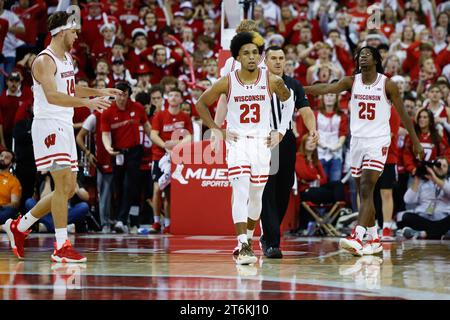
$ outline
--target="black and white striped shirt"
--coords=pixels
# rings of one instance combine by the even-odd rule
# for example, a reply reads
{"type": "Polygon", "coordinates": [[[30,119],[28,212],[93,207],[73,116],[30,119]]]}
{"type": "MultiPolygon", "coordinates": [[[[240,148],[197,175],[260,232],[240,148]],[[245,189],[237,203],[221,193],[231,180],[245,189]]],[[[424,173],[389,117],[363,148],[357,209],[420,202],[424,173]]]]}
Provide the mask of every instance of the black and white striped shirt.
{"type": "MultiPolygon", "coordinates": [[[[303,87],[299,82],[299,81],[289,76],[283,75],[282,79],[284,80],[285,84],[290,91],[294,99],[295,109],[300,109],[300,108],[309,106],[309,103],[305,94],[303,87]]],[[[286,107],[283,108],[283,105],[275,93],[274,92],[271,101],[271,126],[272,130],[278,130],[280,126],[282,120],[283,114],[283,109],[286,109],[286,107]]],[[[292,130],[294,124],[292,118],[294,114],[290,115],[291,119],[289,125],[288,130],[292,130]]]]}

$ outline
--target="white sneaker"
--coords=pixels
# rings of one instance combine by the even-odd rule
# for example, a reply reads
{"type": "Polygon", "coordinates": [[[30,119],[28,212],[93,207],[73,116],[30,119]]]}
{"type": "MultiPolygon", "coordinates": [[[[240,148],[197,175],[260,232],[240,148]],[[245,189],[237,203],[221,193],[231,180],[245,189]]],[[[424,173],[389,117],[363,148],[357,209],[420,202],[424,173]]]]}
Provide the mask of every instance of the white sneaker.
{"type": "Polygon", "coordinates": [[[363,255],[362,251],[363,247],[363,243],[358,239],[350,236],[350,237],[340,239],[339,244],[339,248],[347,251],[353,255],[357,256],[361,256],[363,255]]]}
{"type": "Polygon", "coordinates": [[[67,232],[70,234],[74,234],[76,233],[76,229],[75,224],[71,224],[67,225],[67,232]]]}
{"type": "Polygon", "coordinates": [[[380,241],[380,238],[378,238],[374,240],[370,240],[365,243],[362,250],[363,255],[371,255],[379,253],[383,251],[383,247],[380,241]]]}
{"type": "Polygon", "coordinates": [[[136,226],[132,226],[134,227],[130,227],[129,232],[131,234],[138,234],[138,227],[136,226]]]}
{"type": "Polygon", "coordinates": [[[252,250],[250,245],[246,243],[243,243],[240,251],[238,256],[235,262],[239,265],[246,265],[253,264],[257,262],[257,258],[254,254],[252,250]]]}

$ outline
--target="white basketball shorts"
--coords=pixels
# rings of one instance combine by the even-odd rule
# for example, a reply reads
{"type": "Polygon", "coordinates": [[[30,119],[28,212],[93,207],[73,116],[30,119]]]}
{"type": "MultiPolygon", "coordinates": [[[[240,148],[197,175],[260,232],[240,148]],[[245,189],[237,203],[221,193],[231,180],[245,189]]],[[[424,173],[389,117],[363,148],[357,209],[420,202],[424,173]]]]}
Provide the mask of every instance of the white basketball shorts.
{"type": "Polygon", "coordinates": [[[353,177],[360,177],[362,173],[362,170],[366,169],[378,171],[382,172],[387,158],[389,146],[391,142],[391,136],[385,136],[373,138],[354,137],[352,136],[350,145],[351,167],[353,177]]]}
{"type": "Polygon", "coordinates": [[[73,126],[71,124],[57,120],[43,119],[34,119],[32,125],[32,131],[31,129],[36,166],[38,171],[52,171],[69,167],[74,171],[78,171],[78,162],[76,145],[73,126]]]}
{"type": "Polygon", "coordinates": [[[250,176],[250,182],[255,185],[263,185],[267,182],[270,170],[271,152],[270,148],[266,145],[265,138],[257,137],[252,137],[241,137],[236,141],[227,141],[227,153],[228,175],[229,180],[242,176],[250,176]]]}

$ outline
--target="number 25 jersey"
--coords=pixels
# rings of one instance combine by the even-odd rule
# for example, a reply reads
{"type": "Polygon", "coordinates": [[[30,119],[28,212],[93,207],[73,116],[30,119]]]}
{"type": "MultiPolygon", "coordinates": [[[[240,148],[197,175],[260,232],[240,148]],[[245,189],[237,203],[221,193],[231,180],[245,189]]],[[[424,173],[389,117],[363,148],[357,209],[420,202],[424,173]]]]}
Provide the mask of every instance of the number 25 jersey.
{"type": "Polygon", "coordinates": [[[237,70],[228,74],[228,80],[229,87],[227,97],[228,106],[227,119],[227,126],[229,130],[240,135],[247,135],[263,137],[268,135],[271,131],[270,120],[271,105],[270,101],[271,97],[269,93],[269,73],[259,68],[254,72],[258,72],[258,76],[256,80],[253,84],[244,84],[240,79],[237,70]]]}
{"type": "Polygon", "coordinates": [[[355,75],[351,94],[350,107],[350,131],[352,136],[363,138],[370,138],[386,136],[390,136],[390,127],[389,122],[391,111],[391,102],[388,100],[385,89],[385,84],[388,78],[385,75],[378,73],[377,78],[374,83],[367,85],[362,82],[362,76],[360,73],[355,75]]]}

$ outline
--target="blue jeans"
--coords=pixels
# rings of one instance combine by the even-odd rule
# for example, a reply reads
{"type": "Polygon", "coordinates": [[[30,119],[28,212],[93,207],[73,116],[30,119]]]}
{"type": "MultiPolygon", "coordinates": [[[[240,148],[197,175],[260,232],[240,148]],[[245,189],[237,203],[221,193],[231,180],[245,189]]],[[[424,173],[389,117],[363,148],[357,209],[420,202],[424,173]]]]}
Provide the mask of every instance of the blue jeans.
{"type": "Polygon", "coordinates": [[[103,173],[99,170],[97,170],[97,187],[99,194],[99,207],[101,227],[109,225],[110,221],[111,203],[112,194],[113,174],[108,172],[107,174],[103,173]]]}
{"type": "MultiPolygon", "coordinates": [[[[85,202],[81,202],[72,207],[69,207],[68,212],[68,224],[76,223],[82,221],[89,212],[89,205],[85,202]]],[[[43,223],[49,232],[55,232],[53,220],[51,213],[50,213],[45,216],[39,220],[39,223],[43,223]]],[[[29,211],[36,205],[37,201],[32,198],[26,199],[25,206],[27,212],[29,211]]]]}
{"type": "Polygon", "coordinates": [[[328,178],[328,181],[331,182],[340,180],[342,176],[342,160],[338,158],[336,159],[335,160],[334,158],[327,161],[322,159],[320,161],[325,172],[328,178]]]}
{"type": "Polygon", "coordinates": [[[17,209],[10,207],[3,207],[5,208],[0,208],[0,225],[4,224],[8,219],[13,218],[15,217],[18,211],[17,210],[17,209]]]}
{"type": "MultiPolygon", "coordinates": [[[[4,68],[2,69],[9,75],[12,71],[15,65],[15,62],[16,58],[14,57],[5,57],[5,61],[1,64],[0,63],[0,68],[4,68]]],[[[0,74],[0,95],[2,94],[5,87],[5,77],[1,72],[0,74]]]]}

